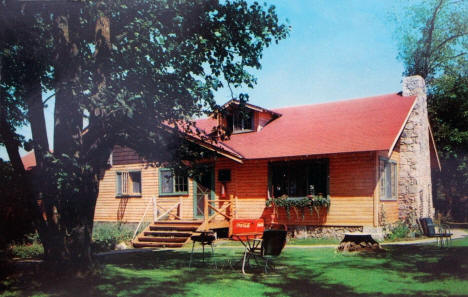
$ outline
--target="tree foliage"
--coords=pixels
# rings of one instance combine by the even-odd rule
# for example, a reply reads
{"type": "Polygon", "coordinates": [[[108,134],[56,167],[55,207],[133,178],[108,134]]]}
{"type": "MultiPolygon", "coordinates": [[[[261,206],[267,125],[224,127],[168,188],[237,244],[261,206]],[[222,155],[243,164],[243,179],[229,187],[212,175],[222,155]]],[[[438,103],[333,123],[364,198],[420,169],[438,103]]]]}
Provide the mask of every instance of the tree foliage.
{"type": "Polygon", "coordinates": [[[419,2],[410,2],[410,4],[402,5],[404,13],[397,15],[398,26],[396,33],[399,39],[399,58],[404,62],[406,75],[421,75],[429,85],[432,80],[443,73],[448,74],[462,73],[466,74],[468,65],[467,57],[468,53],[468,6],[465,0],[431,0],[419,2]]]}
{"type": "Polygon", "coordinates": [[[30,206],[35,209],[34,220],[41,236],[47,258],[57,261],[71,261],[79,265],[91,262],[90,241],[100,171],[106,168],[108,156],[115,145],[131,147],[148,160],[155,162],[175,162],[203,156],[203,152],[186,142],[181,136],[181,132],[194,131],[192,118],[211,112],[216,106],[212,93],[225,85],[254,87],[256,81],[249,71],[260,67],[263,48],[286,37],[288,31],[286,26],[279,23],[274,7],[237,0],[229,1],[201,0],[179,1],[166,0],[104,1],[5,1],[0,1],[2,16],[0,58],[1,78],[0,85],[2,105],[0,139],[4,145],[14,149],[8,150],[12,163],[17,150],[24,142],[15,132],[15,128],[27,122],[31,127],[33,148],[38,166],[31,172],[25,173],[16,165],[16,174],[24,175],[31,192],[30,206]],[[44,115],[45,102],[41,95],[44,90],[54,90],[54,128],[53,153],[49,151],[44,115]]]}
{"type": "Polygon", "coordinates": [[[435,201],[439,211],[445,215],[460,221],[466,221],[468,218],[468,76],[453,76],[448,75],[438,78],[429,97],[429,112],[431,124],[434,128],[434,135],[438,148],[442,163],[442,172],[434,172],[436,179],[436,189],[435,201]]]}
{"type": "Polygon", "coordinates": [[[404,6],[406,13],[400,14],[397,31],[400,46],[399,57],[405,65],[405,75],[420,75],[426,79],[428,90],[428,105],[429,117],[441,160],[442,172],[432,172],[435,179],[434,195],[436,207],[440,213],[457,220],[468,220],[468,214],[468,92],[468,6],[466,0],[433,0],[409,4],[404,6]]]}

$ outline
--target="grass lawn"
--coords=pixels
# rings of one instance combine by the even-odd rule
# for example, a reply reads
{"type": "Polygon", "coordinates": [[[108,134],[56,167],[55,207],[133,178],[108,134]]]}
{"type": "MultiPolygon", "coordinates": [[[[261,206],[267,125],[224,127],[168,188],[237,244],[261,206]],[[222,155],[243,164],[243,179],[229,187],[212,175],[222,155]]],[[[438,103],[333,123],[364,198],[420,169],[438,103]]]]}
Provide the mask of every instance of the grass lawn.
{"type": "Polygon", "coordinates": [[[332,248],[308,248],[299,246],[287,248],[276,262],[278,269],[275,273],[242,275],[239,269],[232,270],[228,264],[229,260],[238,260],[241,256],[242,249],[238,247],[217,246],[216,251],[217,270],[210,262],[204,266],[197,253],[193,268],[188,268],[189,249],[113,255],[101,257],[102,270],[99,276],[82,279],[63,278],[59,281],[41,272],[32,273],[32,269],[23,269],[23,272],[11,272],[0,281],[0,291],[3,296],[370,296],[468,296],[468,238],[453,240],[453,247],[440,249],[433,245],[385,246],[386,252],[375,254],[339,254],[332,248]]]}

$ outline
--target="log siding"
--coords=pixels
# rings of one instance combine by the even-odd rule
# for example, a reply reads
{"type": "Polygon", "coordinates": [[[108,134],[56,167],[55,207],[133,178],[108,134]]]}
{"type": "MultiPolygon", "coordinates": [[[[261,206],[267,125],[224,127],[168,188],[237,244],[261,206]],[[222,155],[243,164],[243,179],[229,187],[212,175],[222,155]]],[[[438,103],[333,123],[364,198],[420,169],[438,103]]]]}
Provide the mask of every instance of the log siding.
{"type": "MultiPolygon", "coordinates": [[[[234,216],[238,218],[263,218],[267,224],[272,220],[289,225],[361,226],[380,226],[383,216],[386,224],[398,221],[398,201],[380,201],[379,196],[379,183],[378,160],[380,156],[384,156],[387,152],[363,152],[361,153],[349,153],[292,158],[245,160],[243,164],[238,163],[224,157],[218,157],[214,162],[214,187],[215,199],[221,199],[222,183],[218,181],[219,170],[226,169],[231,170],[231,180],[225,183],[225,199],[232,195],[236,201],[234,216]],[[321,211],[319,215],[306,209],[303,213],[292,210],[289,216],[281,209],[266,208],[265,203],[268,198],[269,162],[306,160],[327,158],[329,162],[329,193],[331,201],[331,205],[328,211],[321,211]]],[[[188,193],[167,197],[159,196],[160,189],[159,168],[149,166],[133,153],[126,149],[122,152],[114,153],[114,165],[103,173],[96,207],[95,216],[95,221],[109,221],[138,222],[141,218],[146,207],[153,196],[158,197],[158,204],[166,209],[179,201],[183,202],[181,208],[182,219],[194,220],[194,198],[195,184],[193,180],[188,179],[188,193]],[[141,197],[116,197],[116,171],[141,171],[141,197]],[[125,161],[123,156],[127,156],[133,163],[125,161]]],[[[398,145],[390,158],[399,164],[398,145]]]]}

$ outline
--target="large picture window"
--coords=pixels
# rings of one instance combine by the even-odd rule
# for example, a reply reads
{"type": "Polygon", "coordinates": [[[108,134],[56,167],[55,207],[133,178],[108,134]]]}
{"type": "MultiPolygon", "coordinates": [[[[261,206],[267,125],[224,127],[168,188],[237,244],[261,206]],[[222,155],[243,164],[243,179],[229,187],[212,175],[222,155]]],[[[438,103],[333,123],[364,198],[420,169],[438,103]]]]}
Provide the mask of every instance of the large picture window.
{"type": "Polygon", "coordinates": [[[182,176],[174,174],[173,170],[169,169],[160,169],[159,179],[160,185],[160,196],[169,195],[188,195],[188,181],[186,176],[182,176]]]}
{"type": "Polygon", "coordinates": [[[141,184],[141,171],[117,171],[116,174],[116,197],[135,196],[141,196],[142,189],[141,184]]]}
{"type": "Polygon", "coordinates": [[[270,187],[269,192],[272,197],[276,198],[285,195],[289,197],[305,197],[308,195],[316,195],[320,194],[325,196],[328,195],[328,159],[319,159],[317,160],[270,163],[269,173],[270,175],[270,187]]]}
{"type": "Polygon", "coordinates": [[[395,161],[386,159],[381,157],[379,161],[380,183],[380,199],[385,200],[397,200],[397,164],[395,161]]]}

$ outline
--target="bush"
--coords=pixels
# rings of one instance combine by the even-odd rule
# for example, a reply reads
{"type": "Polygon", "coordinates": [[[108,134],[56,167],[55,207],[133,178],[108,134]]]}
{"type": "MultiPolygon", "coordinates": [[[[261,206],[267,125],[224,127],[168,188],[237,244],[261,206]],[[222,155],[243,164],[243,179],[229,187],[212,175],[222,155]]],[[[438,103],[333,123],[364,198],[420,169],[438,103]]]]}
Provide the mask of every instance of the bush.
{"type": "Polygon", "coordinates": [[[92,236],[93,242],[93,250],[96,252],[102,252],[107,251],[114,250],[116,245],[120,242],[124,241],[131,241],[133,234],[134,229],[129,225],[121,223],[95,223],[92,236]]]}
{"type": "Polygon", "coordinates": [[[409,238],[413,238],[419,236],[420,232],[418,228],[413,226],[413,227],[409,226],[409,224],[401,221],[394,225],[389,228],[390,232],[385,236],[386,239],[391,241],[394,240],[409,238]]]}
{"type": "Polygon", "coordinates": [[[1,195],[0,200],[0,249],[7,249],[9,245],[14,244],[21,243],[27,240],[26,235],[35,231],[31,217],[31,213],[29,210],[27,201],[28,197],[25,189],[24,180],[16,175],[10,163],[3,161],[0,157],[0,191],[1,195]]]}
{"type": "Polygon", "coordinates": [[[15,245],[11,246],[9,252],[10,256],[20,258],[40,258],[42,257],[44,252],[42,244],[36,241],[34,242],[29,244],[15,245]]]}

